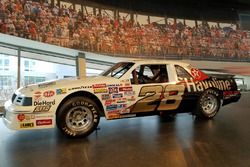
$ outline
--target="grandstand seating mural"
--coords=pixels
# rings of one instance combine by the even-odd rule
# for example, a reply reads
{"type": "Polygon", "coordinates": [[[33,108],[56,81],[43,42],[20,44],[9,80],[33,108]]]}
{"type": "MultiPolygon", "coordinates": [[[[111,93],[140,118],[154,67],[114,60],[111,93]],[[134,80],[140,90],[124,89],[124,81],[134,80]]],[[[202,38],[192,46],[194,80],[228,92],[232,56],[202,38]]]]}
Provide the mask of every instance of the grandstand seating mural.
{"type": "Polygon", "coordinates": [[[95,15],[91,14],[85,15],[80,11],[78,12],[71,7],[60,7],[56,6],[52,7],[49,3],[38,2],[22,0],[0,0],[0,32],[11,35],[66,47],[107,54],[127,56],[142,56],[154,58],[160,58],[167,55],[182,58],[188,58],[193,57],[199,59],[209,58],[210,59],[228,59],[244,61],[250,61],[250,32],[237,29],[233,29],[229,27],[224,27],[212,26],[204,22],[196,26],[189,26],[182,23],[170,23],[164,24],[153,23],[141,25],[132,20],[128,20],[124,18],[114,19],[108,15],[104,14],[99,14],[95,15]]]}

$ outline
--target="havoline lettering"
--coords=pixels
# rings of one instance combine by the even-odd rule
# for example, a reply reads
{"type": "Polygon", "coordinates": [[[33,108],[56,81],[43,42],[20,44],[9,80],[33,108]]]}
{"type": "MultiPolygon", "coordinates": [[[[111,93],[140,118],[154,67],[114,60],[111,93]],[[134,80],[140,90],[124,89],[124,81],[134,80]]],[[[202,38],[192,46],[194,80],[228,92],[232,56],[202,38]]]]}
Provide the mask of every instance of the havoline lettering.
{"type": "Polygon", "coordinates": [[[220,90],[227,91],[231,90],[232,87],[230,82],[227,80],[218,80],[215,78],[214,78],[211,80],[206,80],[199,82],[198,83],[193,81],[193,79],[189,79],[191,80],[189,82],[185,77],[184,81],[185,80],[188,92],[192,92],[193,90],[193,92],[202,91],[212,87],[216,88],[220,90]]]}
{"type": "Polygon", "coordinates": [[[55,105],[55,100],[51,101],[47,101],[43,100],[44,101],[36,101],[34,102],[34,106],[44,106],[55,105]]]}

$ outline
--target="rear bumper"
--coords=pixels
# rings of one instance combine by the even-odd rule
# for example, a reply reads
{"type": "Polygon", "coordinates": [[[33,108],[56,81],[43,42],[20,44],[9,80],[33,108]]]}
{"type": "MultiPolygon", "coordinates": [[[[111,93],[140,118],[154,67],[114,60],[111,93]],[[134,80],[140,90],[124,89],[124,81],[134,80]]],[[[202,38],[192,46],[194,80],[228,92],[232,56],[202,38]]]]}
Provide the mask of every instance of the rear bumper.
{"type": "Polygon", "coordinates": [[[227,91],[229,92],[224,92],[223,106],[224,105],[226,105],[234,102],[238,102],[241,97],[241,93],[238,91],[227,91]]]}

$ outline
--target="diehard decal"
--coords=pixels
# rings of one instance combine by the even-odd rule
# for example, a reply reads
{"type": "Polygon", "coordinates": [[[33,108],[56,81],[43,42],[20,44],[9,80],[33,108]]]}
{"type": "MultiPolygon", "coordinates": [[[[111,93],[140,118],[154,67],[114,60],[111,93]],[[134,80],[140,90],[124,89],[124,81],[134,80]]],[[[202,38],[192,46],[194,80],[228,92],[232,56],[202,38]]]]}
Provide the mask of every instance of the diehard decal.
{"type": "Polygon", "coordinates": [[[36,101],[34,102],[34,106],[44,106],[55,105],[55,100],[51,101],[48,101],[44,100],[42,101],[36,101]]]}

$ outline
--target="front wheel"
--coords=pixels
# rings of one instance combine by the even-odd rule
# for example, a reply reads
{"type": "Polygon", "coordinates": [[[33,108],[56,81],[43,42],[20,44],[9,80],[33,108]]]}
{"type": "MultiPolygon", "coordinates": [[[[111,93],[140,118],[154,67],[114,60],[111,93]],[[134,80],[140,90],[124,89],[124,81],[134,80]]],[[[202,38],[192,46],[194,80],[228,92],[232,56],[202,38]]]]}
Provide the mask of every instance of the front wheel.
{"type": "Polygon", "coordinates": [[[80,97],[74,97],[66,101],[59,110],[59,111],[56,118],[57,126],[66,136],[73,137],[83,137],[88,135],[94,131],[97,127],[99,123],[100,117],[98,110],[99,110],[97,105],[91,99],[84,97],[78,96],[80,97]]]}
{"type": "Polygon", "coordinates": [[[209,119],[214,117],[217,113],[219,111],[220,105],[219,93],[217,91],[209,89],[210,90],[206,90],[200,97],[198,101],[198,104],[196,114],[198,117],[205,118],[209,119]]]}

